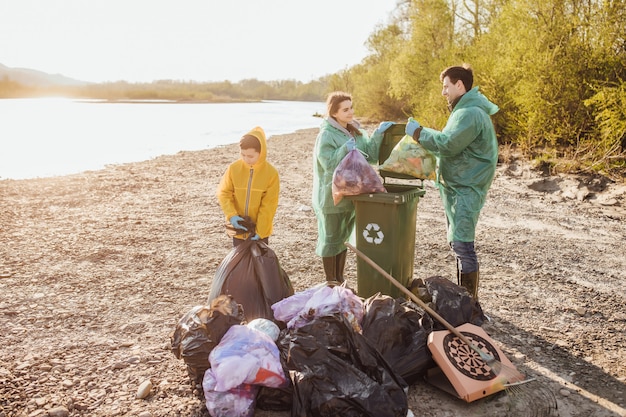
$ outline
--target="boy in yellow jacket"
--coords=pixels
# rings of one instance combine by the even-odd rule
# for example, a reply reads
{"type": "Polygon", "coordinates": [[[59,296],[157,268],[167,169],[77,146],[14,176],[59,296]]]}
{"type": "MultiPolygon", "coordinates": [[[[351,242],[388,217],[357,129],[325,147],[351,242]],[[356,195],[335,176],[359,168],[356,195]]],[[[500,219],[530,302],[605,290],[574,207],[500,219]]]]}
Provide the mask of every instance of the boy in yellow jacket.
{"type": "Polygon", "coordinates": [[[267,244],[273,229],[273,219],[277,210],[279,194],[279,178],[278,171],[266,160],[267,154],[267,146],[265,133],[261,127],[255,127],[240,139],[240,152],[241,158],[229,165],[224,174],[217,189],[216,195],[226,218],[234,228],[244,232],[233,237],[233,246],[236,246],[248,238],[250,234],[244,217],[248,218],[256,225],[254,236],[250,239],[263,241],[267,244]]]}

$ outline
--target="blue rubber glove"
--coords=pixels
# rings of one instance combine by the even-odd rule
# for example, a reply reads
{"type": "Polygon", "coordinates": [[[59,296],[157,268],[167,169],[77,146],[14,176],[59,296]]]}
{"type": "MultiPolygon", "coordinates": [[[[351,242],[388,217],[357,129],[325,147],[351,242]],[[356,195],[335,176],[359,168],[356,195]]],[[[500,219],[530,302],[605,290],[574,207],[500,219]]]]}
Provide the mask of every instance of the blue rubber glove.
{"type": "Polygon", "coordinates": [[[381,122],[378,128],[377,128],[375,132],[382,134],[390,127],[394,125],[396,123],[389,121],[383,121],[385,122],[381,122]]]}
{"type": "Polygon", "coordinates": [[[232,216],[229,220],[232,226],[236,229],[247,231],[247,228],[239,223],[245,220],[241,217],[237,215],[234,216],[232,216]]]}
{"type": "Polygon", "coordinates": [[[260,240],[260,236],[257,234],[255,234],[251,239],[251,240],[256,241],[260,240]]]}
{"type": "Polygon", "coordinates": [[[348,151],[354,150],[356,147],[356,142],[354,138],[352,138],[346,142],[346,147],[348,151]]]}
{"type": "Polygon", "coordinates": [[[421,127],[419,123],[411,117],[410,117],[406,126],[405,131],[406,134],[412,137],[416,130],[421,127]]]}

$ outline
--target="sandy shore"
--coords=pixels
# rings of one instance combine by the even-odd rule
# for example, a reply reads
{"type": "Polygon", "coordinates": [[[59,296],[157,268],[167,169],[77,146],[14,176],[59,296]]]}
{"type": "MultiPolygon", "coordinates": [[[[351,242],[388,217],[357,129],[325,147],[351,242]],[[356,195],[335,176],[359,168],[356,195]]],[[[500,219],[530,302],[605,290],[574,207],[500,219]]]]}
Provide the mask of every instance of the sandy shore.
{"type": "MultiPolygon", "coordinates": [[[[202,151],[186,152],[75,175],[28,180],[0,180],[0,324],[3,340],[0,352],[0,416],[207,416],[188,381],[184,364],[169,352],[170,335],[179,319],[193,306],[205,303],[215,271],[231,247],[214,191],[226,165],[239,156],[236,144],[202,151]],[[144,400],[134,398],[138,387],[148,379],[152,384],[151,394],[144,400]]],[[[516,160],[501,164],[477,231],[477,248],[481,262],[481,305],[492,320],[483,327],[519,369],[546,385],[556,397],[561,416],[625,416],[626,340],[626,261],[622,253],[626,238],[626,194],[624,184],[571,176],[543,177],[516,160]]],[[[321,261],[315,254],[316,224],[310,201],[313,144],[318,129],[309,129],[269,138],[268,157],[281,174],[280,203],[270,244],[295,287],[296,292],[324,281],[321,261]]],[[[454,264],[445,240],[443,212],[436,188],[428,181],[418,207],[414,277],[436,276],[454,277],[454,264]]],[[[467,404],[423,382],[410,386],[409,399],[412,411],[419,416],[514,416],[524,400],[501,394],[467,404]]],[[[355,256],[349,254],[347,268],[349,283],[356,287],[355,256]]],[[[257,411],[257,416],[290,416],[290,412],[257,411]]]]}

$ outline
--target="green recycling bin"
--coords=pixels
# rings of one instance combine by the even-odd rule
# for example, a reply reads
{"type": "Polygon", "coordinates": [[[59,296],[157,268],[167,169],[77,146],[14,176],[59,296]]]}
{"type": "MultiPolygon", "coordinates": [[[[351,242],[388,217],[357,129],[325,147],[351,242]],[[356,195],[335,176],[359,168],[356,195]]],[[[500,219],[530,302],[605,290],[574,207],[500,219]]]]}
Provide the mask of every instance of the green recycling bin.
{"type": "MultiPolygon", "coordinates": [[[[419,180],[419,185],[409,184],[391,184],[385,183],[386,193],[363,194],[354,196],[348,196],[355,206],[356,220],[355,228],[356,234],[356,247],[380,267],[403,285],[407,287],[412,278],[414,265],[416,222],[417,205],[420,197],[424,195],[423,181],[419,180]]],[[[359,296],[367,298],[379,292],[394,297],[406,296],[397,287],[364,260],[357,257],[357,292],[359,296]]],[[[405,124],[394,124],[386,130],[379,151],[379,165],[386,160],[395,146],[405,135],[405,124]]],[[[417,180],[409,175],[378,171],[384,179],[391,178],[417,180]]]]}
{"type": "MultiPolygon", "coordinates": [[[[355,196],[348,196],[355,206],[356,220],[355,228],[356,234],[356,247],[379,266],[404,286],[408,286],[413,274],[414,262],[417,205],[420,197],[424,195],[424,188],[404,185],[386,184],[387,193],[362,194],[355,196]]],[[[367,298],[378,292],[395,297],[407,297],[397,287],[364,260],[357,257],[357,292],[360,297],[367,298]]]]}

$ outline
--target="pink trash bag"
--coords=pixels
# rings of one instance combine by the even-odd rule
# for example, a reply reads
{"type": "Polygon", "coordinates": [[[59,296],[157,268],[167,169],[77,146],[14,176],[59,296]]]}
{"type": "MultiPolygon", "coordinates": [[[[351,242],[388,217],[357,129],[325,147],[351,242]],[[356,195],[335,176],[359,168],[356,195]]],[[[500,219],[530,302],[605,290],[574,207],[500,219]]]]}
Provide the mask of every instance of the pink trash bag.
{"type": "Polygon", "coordinates": [[[383,192],[387,192],[380,177],[374,169],[367,161],[358,149],[353,149],[347,154],[334,171],[332,185],[332,195],[335,206],[342,200],[344,196],[383,192]]]}

